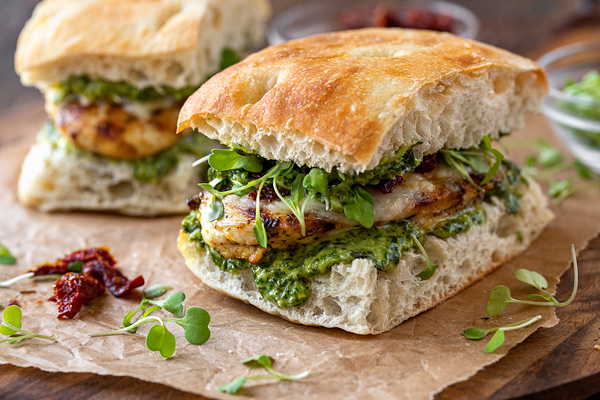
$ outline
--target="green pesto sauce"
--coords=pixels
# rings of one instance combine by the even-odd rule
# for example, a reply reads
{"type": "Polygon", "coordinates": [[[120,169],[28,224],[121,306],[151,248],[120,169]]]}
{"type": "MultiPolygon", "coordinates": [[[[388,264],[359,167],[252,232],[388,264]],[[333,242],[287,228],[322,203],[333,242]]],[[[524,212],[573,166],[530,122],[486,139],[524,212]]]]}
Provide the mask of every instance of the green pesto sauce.
{"type": "Polygon", "coordinates": [[[520,188],[520,184],[522,180],[520,168],[515,163],[508,161],[504,161],[502,162],[506,169],[506,178],[496,184],[493,190],[486,195],[485,200],[489,202],[492,197],[497,197],[504,202],[507,213],[514,215],[518,214],[521,204],[521,199],[523,194],[520,188]]]}
{"type": "MultiPolygon", "coordinates": [[[[85,75],[78,76],[70,76],[66,82],[62,82],[55,85],[56,95],[54,99],[56,103],[63,101],[69,95],[73,94],[84,98],[90,101],[103,101],[108,99],[117,100],[124,98],[140,102],[152,102],[167,97],[173,98],[177,100],[183,100],[189,97],[197,88],[197,86],[189,86],[176,89],[169,86],[139,88],[125,81],[114,82],[99,78],[91,78],[85,75]]],[[[240,61],[240,59],[236,52],[230,49],[224,49],[221,56],[220,67],[220,71],[240,61]]]]}
{"type": "Polygon", "coordinates": [[[181,157],[185,154],[192,154],[200,158],[209,152],[211,147],[210,140],[203,135],[195,133],[188,135],[172,146],[156,154],[133,160],[125,160],[100,156],[78,147],[57,132],[52,122],[47,122],[42,128],[40,132],[40,137],[44,140],[50,143],[53,147],[61,149],[68,154],[74,154],[78,156],[94,158],[103,158],[113,162],[120,162],[124,161],[132,165],[134,178],[140,182],[155,182],[168,173],[177,165],[181,157]]]}
{"type": "Polygon", "coordinates": [[[451,218],[446,219],[435,225],[428,233],[436,236],[440,238],[447,238],[457,234],[466,232],[475,224],[483,224],[485,220],[485,214],[482,208],[478,207],[474,209],[467,209],[461,212],[457,215],[451,218]]]}
{"type": "Polygon", "coordinates": [[[413,241],[409,234],[413,234],[422,241],[424,237],[424,232],[413,223],[406,220],[393,222],[383,226],[379,226],[368,229],[358,228],[340,233],[313,243],[302,245],[291,251],[274,249],[255,265],[244,259],[228,259],[199,239],[200,223],[197,218],[197,212],[193,212],[183,221],[182,228],[191,239],[206,247],[215,263],[221,270],[234,273],[244,269],[251,269],[259,292],[262,297],[283,307],[301,305],[307,300],[311,291],[309,279],[315,276],[326,274],[334,264],[349,263],[358,258],[371,260],[377,269],[386,272],[391,272],[399,263],[402,253],[413,248],[413,241]]]}

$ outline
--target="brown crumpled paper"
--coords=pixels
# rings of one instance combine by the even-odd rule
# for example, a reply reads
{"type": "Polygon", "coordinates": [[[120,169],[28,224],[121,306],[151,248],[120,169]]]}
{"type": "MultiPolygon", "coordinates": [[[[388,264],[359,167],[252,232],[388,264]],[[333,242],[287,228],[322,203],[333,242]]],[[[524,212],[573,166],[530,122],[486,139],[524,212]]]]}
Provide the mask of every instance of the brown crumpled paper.
{"type": "MultiPolygon", "coordinates": [[[[23,144],[4,147],[0,152],[0,240],[18,259],[17,266],[0,266],[0,281],[19,274],[41,262],[53,260],[65,253],[89,246],[109,246],[118,261],[118,266],[129,278],[143,273],[148,285],[163,283],[187,293],[185,306],[203,306],[211,315],[211,339],[200,347],[186,343],[181,327],[171,326],[178,342],[174,358],[165,360],[145,347],[146,326],[139,329],[137,334],[91,338],[86,333],[118,329],[127,310],[135,308],[140,298],[118,299],[107,293],[86,306],[74,320],[56,320],[55,303],[46,301],[52,294],[52,283],[24,281],[0,292],[0,305],[15,299],[22,305],[24,329],[56,337],[58,344],[32,338],[16,345],[0,344],[0,362],[25,367],[33,366],[47,371],[78,372],[130,376],[214,398],[233,398],[217,391],[217,387],[249,372],[239,361],[251,355],[266,354],[274,356],[276,370],[289,374],[310,370],[309,377],[296,382],[252,381],[242,393],[250,398],[327,399],[427,399],[453,383],[467,379],[483,367],[496,361],[540,326],[550,327],[558,323],[553,310],[545,307],[511,306],[502,316],[486,321],[482,320],[490,290],[500,283],[512,288],[515,297],[525,297],[527,287],[515,280],[513,274],[517,268],[528,268],[543,272],[553,290],[571,258],[569,247],[572,242],[579,250],[598,230],[600,218],[599,194],[592,190],[578,194],[555,208],[557,218],[528,250],[487,277],[453,298],[382,335],[362,337],[339,330],[296,325],[225,296],[201,284],[187,269],[175,245],[181,217],[146,219],[101,214],[81,213],[46,215],[22,206],[16,202],[16,184],[19,167],[27,148],[23,144]],[[486,354],[483,349],[487,341],[466,341],[460,333],[471,326],[490,327],[515,322],[538,314],[544,317],[534,327],[506,333],[506,344],[493,354],[486,354]]],[[[551,134],[541,117],[531,117],[529,129],[518,136],[551,134]]]]}

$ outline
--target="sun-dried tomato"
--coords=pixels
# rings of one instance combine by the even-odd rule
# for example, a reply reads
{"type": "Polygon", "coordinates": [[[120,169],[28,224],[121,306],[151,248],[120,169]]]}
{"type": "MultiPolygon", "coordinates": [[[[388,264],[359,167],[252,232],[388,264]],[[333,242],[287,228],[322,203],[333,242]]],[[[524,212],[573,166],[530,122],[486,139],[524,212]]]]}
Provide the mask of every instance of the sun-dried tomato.
{"type": "Polygon", "coordinates": [[[111,266],[115,264],[116,262],[108,250],[108,249],[101,247],[93,247],[85,249],[79,250],[70,254],[66,255],[61,259],[53,263],[46,263],[38,265],[36,269],[27,272],[34,272],[35,276],[58,274],[63,274],[70,272],[69,267],[73,262],[80,262],[84,264],[90,261],[96,260],[100,260],[111,266]]]}
{"type": "Polygon", "coordinates": [[[72,318],[80,311],[83,305],[102,294],[106,286],[112,294],[118,297],[128,294],[131,290],[144,284],[144,279],[141,275],[131,281],[113,266],[117,263],[106,247],[92,247],[74,252],[53,263],[45,263],[40,265],[33,271],[35,275],[64,274],[61,278],[56,281],[54,288],[55,294],[51,301],[56,301],[58,305],[59,318],[65,317],[72,318]]]}
{"type": "MultiPolygon", "coordinates": [[[[271,202],[277,200],[278,198],[277,194],[272,186],[266,186],[262,188],[260,196],[260,200],[266,202],[271,202]]],[[[277,188],[282,196],[285,197],[290,195],[290,191],[284,188],[277,188]]],[[[248,194],[251,199],[255,201],[257,196],[258,191],[254,190],[248,194]]]]}
{"type": "Polygon", "coordinates": [[[403,181],[403,177],[401,176],[397,176],[396,178],[392,179],[386,179],[381,181],[376,187],[381,193],[386,194],[392,193],[392,190],[393,192],[395,186],[400,186],[403,181]]]}
{"type": "Polygon", "coordinates": [[[101,295],[104,291],[104,285],[91,275],[75,273],[67,273],[58,279],[54,285],[54,296],[48,300],[57,302],[58,310],[58,318],[67,318],[72,319],[81,309],[83,305],[91,301],[101,295]]]}
{"type": "Polygon", "coordinates": [[[144,285],[144,279],[141,275],[130,281],[119,271],[110,265],[101,261],[90,261],[85,264],[83,268],[83,273],[92,276],[103,283],[114,296],[121,297],[128,294],[134,288],[144,285]]]}
{"type": "Polygon", "coordinates": [[[391,7],[384,4],[380,4],[374,8],[370,14],[364,10],[347,10],[339,14],[338,19],[338,24],[344,29],[358,29],[368,27],[396,27],[418,29],[426,29],[450,32],[454,32],[456,27],[456,19],[451,15],[416,7],[403,10],[399,10],[391,7]]]}
{"type": "Polygon", "coordinates": [[[423,160],[421,164],[415,169],[415,173],[424,174],[432,171],[436,168],[437,164],[437,153],[435,154],[427,155],[423,157],[423,160]]]}

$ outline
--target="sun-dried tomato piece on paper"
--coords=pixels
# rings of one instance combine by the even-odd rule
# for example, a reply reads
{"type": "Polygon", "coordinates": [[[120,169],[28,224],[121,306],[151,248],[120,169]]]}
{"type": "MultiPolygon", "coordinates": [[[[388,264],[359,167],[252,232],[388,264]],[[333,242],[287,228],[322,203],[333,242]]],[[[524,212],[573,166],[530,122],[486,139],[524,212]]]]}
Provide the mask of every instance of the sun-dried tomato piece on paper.
{"type": "Polygon", "coordinates": [[[48,300],[57,302],[58,310],[58,318],[67,318],[72,319],[81,309],[83,305],[93,300],[99,296],[104,292],[104,287],[103,283],[99,281],[91,275],[75,273],[67,273],[58,279],[54,285],[54,296],[48,300]]]}

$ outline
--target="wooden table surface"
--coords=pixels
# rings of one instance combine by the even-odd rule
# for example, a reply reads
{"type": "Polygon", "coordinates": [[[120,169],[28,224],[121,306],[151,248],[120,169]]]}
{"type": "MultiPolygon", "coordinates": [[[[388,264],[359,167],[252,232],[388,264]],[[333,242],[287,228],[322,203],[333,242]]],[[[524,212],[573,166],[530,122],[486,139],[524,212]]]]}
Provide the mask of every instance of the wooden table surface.
{"type": "MultiPolygon", "coordinates": [[[[467,381],[453,385],[437,395],[436,399],[467,399],[488,398],[492,399],[527,398],[552,399],[583,399],[600,393],[600,351],[592,348],[600,339],[600,237],[596,237],[580,255],[580,290],[575,301],[570,307],[556,310],[561,323],[552,329],[540,329],[496,363],[484,369],[467,381]]],[[[481,18],[482,26],[481,39],[526,55],[534,56],[561,43],[600,35],[597,10],[588,8],[599,1],[573,0],[506,0],[502,2],[471,0],[457,1],[468,6],[481,18]],[[587,17],[577,13],[588,10],[587,17]]],[[[77,398],[98,399],[203,399],[201,397],[158,384],[149,383],[126,377],[99,376],[87,373],[74,374],[49,373],[33,368],[20,368],[9,365],[0,365],[0,399],[73,399],[77,398]]],[[[0,109],[0,147],[15,141],[30,140],[36,132],[23,132],[13,129],[15,118],[27,118],[29,113],[44,113],[41,95],[34,89],[22,87],[13,69],[12,60],[18,33],[38,0],[0,0],[0,109]]],[[[573,275],[570,270],[563,277],[558,289],[557,298],[567,298],[571,290],[573,275]]],[[[275,15],[293,4],[303,2],[299,0],[272,0],[275,15]]]]}

